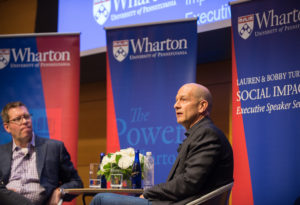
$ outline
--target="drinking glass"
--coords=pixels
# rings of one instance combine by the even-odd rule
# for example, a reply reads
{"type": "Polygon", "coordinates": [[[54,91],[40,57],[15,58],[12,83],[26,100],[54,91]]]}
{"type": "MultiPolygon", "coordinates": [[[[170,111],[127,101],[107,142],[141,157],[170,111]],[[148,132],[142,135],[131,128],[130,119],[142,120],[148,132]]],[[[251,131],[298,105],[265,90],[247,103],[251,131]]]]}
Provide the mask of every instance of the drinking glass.
{"type": "Polygon", "coordinates": [[[90,163],[89,176],[89,187],[92,188],[101,188],[101,175],[98,175],[97,172],[98,172],[100,168],[99,163],[90,163]]]}
{"type": "Polygon", "coordinates": [[[123,175],[121,171],[122,170],[115,169],[111,169],[111,188],[116,189],[121,189],[122,187],[123,179],[123,175]]]}

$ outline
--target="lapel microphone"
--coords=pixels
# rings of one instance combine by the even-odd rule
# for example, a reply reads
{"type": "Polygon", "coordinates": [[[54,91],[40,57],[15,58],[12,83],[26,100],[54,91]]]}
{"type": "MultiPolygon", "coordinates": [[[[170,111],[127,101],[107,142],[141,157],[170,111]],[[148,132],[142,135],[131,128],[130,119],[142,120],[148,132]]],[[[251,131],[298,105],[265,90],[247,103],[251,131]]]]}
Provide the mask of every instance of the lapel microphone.
{"type": "Polygon", "coordinates": [[[29,159],[30,157],[30,152],[29,148],[21,148],[21,150],[24,155],[24,159],[29,159]]]}

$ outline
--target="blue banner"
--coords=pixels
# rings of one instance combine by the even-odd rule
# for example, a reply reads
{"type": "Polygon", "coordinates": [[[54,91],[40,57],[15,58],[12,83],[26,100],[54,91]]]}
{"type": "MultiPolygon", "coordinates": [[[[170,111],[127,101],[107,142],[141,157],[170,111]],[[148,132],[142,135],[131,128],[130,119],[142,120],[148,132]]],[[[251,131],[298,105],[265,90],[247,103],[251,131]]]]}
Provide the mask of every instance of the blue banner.
{"type": "Polygon", "coordinates": [[[107,29],[107,51],[109,62],[108,69],[108,105],[113,107],[112,111],[108,110],[108,124],[111,122],[116,122],[117,126],[108,126],[107,145],[108,152],[113,151],[117,148],[114,144],[119,143],[120,148],[133,147],[140,150],[144,155],[146,151],[151,151],[155,159],[155,183],[164,182],[177,155],[176,151],[184,136],[185,129],[176,122],[175,112],[173,107],[177,91],[184,83],[195,82],[197,38],[197,24],[195,19],[182,21],[154,24],[150,24],[142,26],[133,26],[125,28],[115,28],[107,29]],[[117,128],[117,140],[112,140],[114,131],[109,130],[117,128]],[[109,96],[111,92],[112,100],[109,96]]]}
{"type": "Polygon", "coordinates": [[[233,122],[233,132],[240,130],[237,135],[233,135],[233,146],[235,153],[235,183],[232,200],[233,204],[254,204],[258,205],[273,204],[293,204],[300,195],[300,174],[300,132],[299,128],[300,114],[300,45],[299,41],[300,31],[300,4],[295,0],[279,1],[264,0],[262,1],[254,1],[232,5],[233,54],[233,73],[237,74],[233,81],[233,118],[238,120],[233,122]],[[253,201],[246,197],[245,192],[252,193],[253,201]],[[241,145],[244,141],[246,146],[241,145]],[[246,175],[249,171],[250,176],[246,175]],[[240,166],[242,162],[244,167],[240,166]]]}
{"type": "MultiPolygon", "coordinates": [[[[79,77],[80,67],[79,44],[79,34],[26,34],[22,35],[0,35],[0,110],[8,103],[15,101],[21,101],[26,105],[33,117],[33,127],[35,134],[41,137],[55,139],[63,141],[71,156],[73,164],[76,166],[77,162],[77,147],[78,125],[79,89],[79,77]]],[[[0,145],[11,141],[12,137],[0,125],[0,145]]],[[[3,123],[1,118],[0,123],[3,123]]]]}
{"type": "MultiPolygon", "coordinates": [[[[45,104],[43,94],[43,90],[40,71],[39,67],[36,68],[36,64],[38,66],[38,62],[34,63],[27,60],[27,53],[37,53],[37,47],[35,37],[28,37],[25,42],[23,38],[16,38],[13,37],[9,38],[0,38],[0,60],[1,58],[0,67],[0,86],[1,90],[0,97],[0,110],[9,102],[22,100],[29,108],[35,108],[34,110],[30,110],[33,115],[38,119],[46,119],[45,104]],[[32,97],[29,93],[40,93],[36,97],[32,97]],[[19,40],[23,41],[22,46],[19,40]]],[[[41,123],[37,125],[38,121],[32,121],[35,125],[37,134],[41,136],[49,138],[48,127],[47,123],[41,123]]],[[[11,136],[4,129],[1,125],[1,133],[0,144],[11,141],[11,136]]]]}

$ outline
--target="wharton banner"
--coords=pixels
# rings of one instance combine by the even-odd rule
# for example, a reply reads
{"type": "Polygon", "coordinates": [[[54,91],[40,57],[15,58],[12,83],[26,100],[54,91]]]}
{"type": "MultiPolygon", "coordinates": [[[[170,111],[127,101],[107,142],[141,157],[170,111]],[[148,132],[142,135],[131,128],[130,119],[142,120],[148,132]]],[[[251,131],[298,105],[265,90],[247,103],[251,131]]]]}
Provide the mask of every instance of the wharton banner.
{"type": "Polygon", "coordinates": [[[165,181],[173,163],[178,155],[176,151],[184,136],[185,128],[177,123],[174,108],[175,98],[177,91],[184,83],[195,82],[197,38],[197,28],[196,19],[190,19],[181,21],[165,22],[154,24],[148,24],[140,26],[133,26],[107,29],[107,54],[108,58],[107,77],[107,152],[113,152],[121,148],[133,147],[140,150],[144,155],[148,151],[152,152],[155,159],[155,183],[159,183],[165,181]]]}
{"type": "Polygon", "coordinates": [[[261,205],[270,204],[274,205],[289,204],[294,204],[296,200],[300,200],[300,131],[299,127],[300,117],[300,45],[299,41],[300,31],[300,3],[294,0],[280,1],[263,0],[261,1],[253,1],[232,5],[233,63],[232,73],[233,95],[233,108],[232,112],[233,120],[233,144],[235,160],[234,183],[232,198],[232,205],[249,204],[261,205]]]}
{"type": "MultiPolygon", "coordinates": [[[[39,136],[47,138],[57,139],[63,141],[71,156],[72,162],[76,167],[77,161],[78,114],[79,98],[79,74],[80,68],[79,45],[79,34],[44,34],[40,35],[32,34],[26,34],[24,35],[6,35],[0,36],[0,104],[1,110],[8,102],[17,101],[21,101],[28,107],[29,111],[32,115],[34,132],[39,136]]],[[[0,144],[6,143],[11,141],[11,137],[1,125],[0,132],[0,144]]]]}

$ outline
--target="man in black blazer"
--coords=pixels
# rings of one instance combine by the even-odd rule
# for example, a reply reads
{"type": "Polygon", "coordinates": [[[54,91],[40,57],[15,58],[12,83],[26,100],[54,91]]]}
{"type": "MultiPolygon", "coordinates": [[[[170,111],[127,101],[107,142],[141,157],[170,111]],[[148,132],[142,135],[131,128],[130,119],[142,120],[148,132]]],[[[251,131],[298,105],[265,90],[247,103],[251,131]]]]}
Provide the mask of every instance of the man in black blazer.
{"type": "Polygon", "coordinates": [[[0,145],[0,179],[7,189],[3,192],[10,190],[20,194],[31,200],[35,204],[57,204],[61,197],[66,201],[71,201],[76,195],[65,195],[63,191],[64,188],[79,188],[83,187],[82,182],[70,159],[70,156],[62,142],[58,141],[39,137],[35,135],[32,129],[32,125],[31,116],[23,103],[19,102],[14,102],[6,105],[1,112],[2,119],[5,130],[12,135],[13,141],[4,145],[0,145]]]}
{"type": "Polygon", "coordinates": [[[142,205],[150,204],[157,205],[165,205],[169,204],[176,205],[183,205],[209,192],[233,181],[233,154],[231,146],[226,137],[213,123],[209,117],[212,106],[212,97],[210,91],[205,87],[198,84],[190,83],[182,86],[177,93],[176,100],[174,107],[176,112],[177,122],[185,127],[186,131],[186,138],[178,149],[178,155],[174,164],[165,183],[158,184],[149,189],[145,190],[143,194],[137,199],[129,197],[100,194],[93,199],[91,205],[101,204],[102,205],[113,204],[119,201],[119,204],[142,205]]]}

